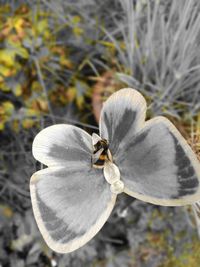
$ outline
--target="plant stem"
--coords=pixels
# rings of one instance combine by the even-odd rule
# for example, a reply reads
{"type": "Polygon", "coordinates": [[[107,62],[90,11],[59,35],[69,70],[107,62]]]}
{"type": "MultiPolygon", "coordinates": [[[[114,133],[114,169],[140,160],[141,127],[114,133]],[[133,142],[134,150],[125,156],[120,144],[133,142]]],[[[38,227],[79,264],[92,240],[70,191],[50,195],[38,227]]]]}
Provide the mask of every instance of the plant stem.
{"type": "Polygon", "coordinates": [[[54,124],[55,122],[55,121],[53,117],[53,111],[50,104],[48,97],[48,93],[43,77],[40,65],[37,58],[34,57],[33,59],[35,64],[38,76],[38,79],[41,84],[41,85],[43,89],[43,91],[45,95],[47,102],[49,113],[51,114],[51,118],[54,124]]]}

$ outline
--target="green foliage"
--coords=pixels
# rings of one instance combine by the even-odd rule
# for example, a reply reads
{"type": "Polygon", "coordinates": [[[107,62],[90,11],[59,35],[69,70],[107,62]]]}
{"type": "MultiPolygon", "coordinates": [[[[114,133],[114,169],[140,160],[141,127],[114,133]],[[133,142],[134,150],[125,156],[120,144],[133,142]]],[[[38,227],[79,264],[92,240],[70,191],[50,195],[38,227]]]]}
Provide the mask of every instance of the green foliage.
{"type": "MultiPolygon", "coordinates": [[[[147,241],[146,245],[149,251],[154,250],[155,255],[160,254],[164,256],[162,260],[157,266],[160,267],[182,267],[186,266],[197,267],[200,265],[200,253],[199,240],[195,233],[189,239],[185,237],[189,234],[181,228],[174,234],[173,238],[173,242],[168,243],[170,238],[171,233],[168,228],[161,232],[152,232],[152,231],[147,234],[147,241]],[[180,244],[178,247],[174,247],[174,243],[180,244]]],[[[158,210],[154,210],[152,214],[151,223],[155,220],[165,221],[169,220],[168,215],[158,212],[158,210]]]]}
{"type": "Polygon", "coordinates": [[[51,13],[39,7],[33,9],[25,4],[18,7],[11,16],[12,10],[9,4],[0,6],[0,39],[1,43],[0,54],[0,93],[6,101],[0,102],[0,130],[4,129],[7,122],[14,130],[18,130],[21,125],[24,128],[30,128],[37,124],[38,118],[43,115],[49,113],[52,115],[52,106],[57,105],[65,105],[70,102],[74,102],[80,110],[84,105],[85,92],[87,94],[88,87],[82,79],[80,73],[76,71],[79,63],[76,60],[72,63],[70,51],[74,48],[58,42],[60,33],[63,29],[67,40],[71,35],[75,38],[79,38],[83,31],[78,27],[82,19],[78,16],[72,16],[73,27],[71,31],[69,25],[64,25],[61,29],[59,20],[51,13]],[[6,110],[8,103],[13,107],[9,114],[6,110]]]}

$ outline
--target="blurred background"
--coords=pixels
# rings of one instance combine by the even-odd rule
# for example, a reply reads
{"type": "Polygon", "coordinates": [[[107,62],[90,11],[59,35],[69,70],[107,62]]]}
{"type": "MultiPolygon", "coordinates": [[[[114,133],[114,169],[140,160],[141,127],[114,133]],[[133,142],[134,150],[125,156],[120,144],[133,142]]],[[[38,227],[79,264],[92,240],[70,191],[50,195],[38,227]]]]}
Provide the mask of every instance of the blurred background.
{"type": "Polygon", "coordinates": [[[101,231],[86,245],[75,252],[65,255],[53,253],[45,244],[36,226],[31,207],[29,189],[30,176],[42,167],[34,159],[31,152],[32,141],[35,135],[44,127],[57,123],[69,123],[81,127],[90,133],[94,132],[98,133],[98,122],[102,103],[111,94],[122,87],[132,87],[140,91],[145,97],[148,103],[147,119],[157,115],[165,115],[175,124],[200,158],[200,0],[56,0],[0,0],[0,267],[111,267],[200,267],[200,244],[198,234],[198,223],[195,219],[192,207],[171,208],[154,206],[124,195],[120,195],[116,206],[110,218],[101,231]]]}

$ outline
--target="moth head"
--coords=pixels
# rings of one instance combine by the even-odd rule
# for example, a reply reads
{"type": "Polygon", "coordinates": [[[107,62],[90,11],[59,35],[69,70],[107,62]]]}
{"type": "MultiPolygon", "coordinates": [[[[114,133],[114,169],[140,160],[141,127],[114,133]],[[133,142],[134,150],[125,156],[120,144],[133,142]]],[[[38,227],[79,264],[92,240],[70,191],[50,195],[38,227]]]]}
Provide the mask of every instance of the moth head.
{"type": "Polygon", "coordinates": [[[103,168],[104,166],[105,161],[111,161],[112,163],[112,156],[109,149],[109,144],[107,140],[106,139],[102,139],[101,137],[94,133],[92,135],[93,152],[92,157],[92,161],[93,167],[98,168],[103,168]]]}

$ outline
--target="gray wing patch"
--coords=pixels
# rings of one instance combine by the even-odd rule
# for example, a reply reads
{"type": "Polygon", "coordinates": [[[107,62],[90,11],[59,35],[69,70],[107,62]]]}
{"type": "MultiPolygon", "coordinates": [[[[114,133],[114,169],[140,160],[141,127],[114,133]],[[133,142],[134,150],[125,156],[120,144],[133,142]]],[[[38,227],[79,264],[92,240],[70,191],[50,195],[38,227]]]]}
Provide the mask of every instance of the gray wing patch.
{"type": "MultiPolygon", "coordinates": [[[[86,137],[82,135],[84,134],[82,133],[86,133],[83,130],[81,131],[76,130],[80,128],[74,128],[73,131],[74,138],[79,145],[81,149],[82,150],[86,152],[87,153],[91,153],[91,144],[89,147],[88,144],[85,140],[86,137]]],[[[89,137],[90,136],[86,136],[88,137],[89,144],[91,141],[89,137]]]]}
{"type": "Polygon", "coordinates": [[[52,144],[51,149],[47,152],[47,156],[51,158],[56,158],[58,162],[60,159],[60,162],[66,161],[77,161],[77,165],[79,161],[86,161],[90,160],[91,162],[91,152],[89,155],[89,153],[85,151],[75,147],[65,146],[61,147],[61,146],[56,144],[52,144]]]}
{"type": "Polygon", "coordinates": [[[194,167],[191,164],[191,162],[186,154],[183,149],[180,143],[175,136],[171,133],[170,133],[174,141],[174,144],[176,153],[175,158],[175,164],[177,167],[177,177],[179,186],[177,195],[173,196],[176,198],[187,195],[191,195],[197,192],[199,187],[199,181],[197,176],[195,173],[194,167]]]}
{"type": "Polygon", "coordinates": [[[156,204],[173,205],[181,205],[192,203],[199,199],[200,193],[199,183],[200,175],[200,165],[195,155],[185,140],[169,120],[162,117],[158,117],[145,123],[144,127],[137,135],[130,138],[128,143],[124,146],[114,158],[116,165],[120,168],[121,178],[125,185],[125,192],[142,200],[156,204]]]}
{"type": "Polygon", "coordinates": [[[32,176],[30,186],[33,209],[38,226],[44,238],[50,247],[56,251],[66,253],[74,250],[83,245],[93,237],[101,228],[109,216],[114,206],[116,196],[111,193],[109,185],[104,179],[102,170],[91,168],[91,163],[85,163],[85,166],[78,164],[70,169],[63,167],[51,167],[42,170],[36,173],[32,176]]]}
{"type": "Polygon", "coordinates": [[[36,159],[44,164],[48,166],[64,166],[68,167],[68,165],[77,164],[77,162],[91,161],[92,145],[92,141],[91,136],[81,129],[77,127],[71,125],[63,124],[58,124],[46,128],[39,132],[35,138],[33,144],[33,154],[36,159]]]}
{"type": "Polygon", "coordinates": [[[120,144],[126,137],[130,130],[133,126],[136,119],[136,112],[134,112],[133,110],[126,108],[128,109],[125,109],[121,117],[115,124],[115,129],[112,128],[113,123],[112,122],[112,116],[111,114],[109,119],[107,113],[104,113],[103,115],[103,119],[108,130],[109,141],[110,145],[109,148],[111,152],[112,155],[115,155],[120,144]]]}
{"type": "Polygon", "coordinates": [[[70,229],[69,225],[62,219],[57,216],[55,212],[44,203],[41,199],[37,193],[38,206],[41,213],[41,217],[49,234],[55,242],[63,243],[63,244],[68,242],[85,234],[86,233],[82,230],[76,232],[74,228],[74,230],[70,229]]]}
{"type": "Polygon", "coordinates": [[[143,96],[137,91],[129,88],[125,88],[118,91],[108,98],[108,100],[104,103],[103,108],[101,112],[100,123],[100,136],[105,139],[109,141],[110,148],[112,155],[115,155],[121,147],[128,142],[129,137],[138,132],[144,124],[146,112],[146,102],[143,96]]]}
{"type": "Polygon", "coordinates": [[[155,138],[155,129],[151,128],[147,128],[137,136],[124,148],[124,152],[120,156],[116,157],[116,163],[119,167],[122,179],[129,189],[134,191],[135,190],[139,193],[156,197],[161,198],[165,198],[168,196],[172,197],[177,191],[176,178],[175,174],[176,170],[176,166],[173,166],[173,162],[174,160],[169,153],[166,156],[166,150],[173,150],[173,144],[172,140],[166,140],[163,150],[165,150],[165,154],[160,148],[161,144],[158,142],[162,140],[166,134],[166,129],[159,129],[159,139],[155,138]]]}

